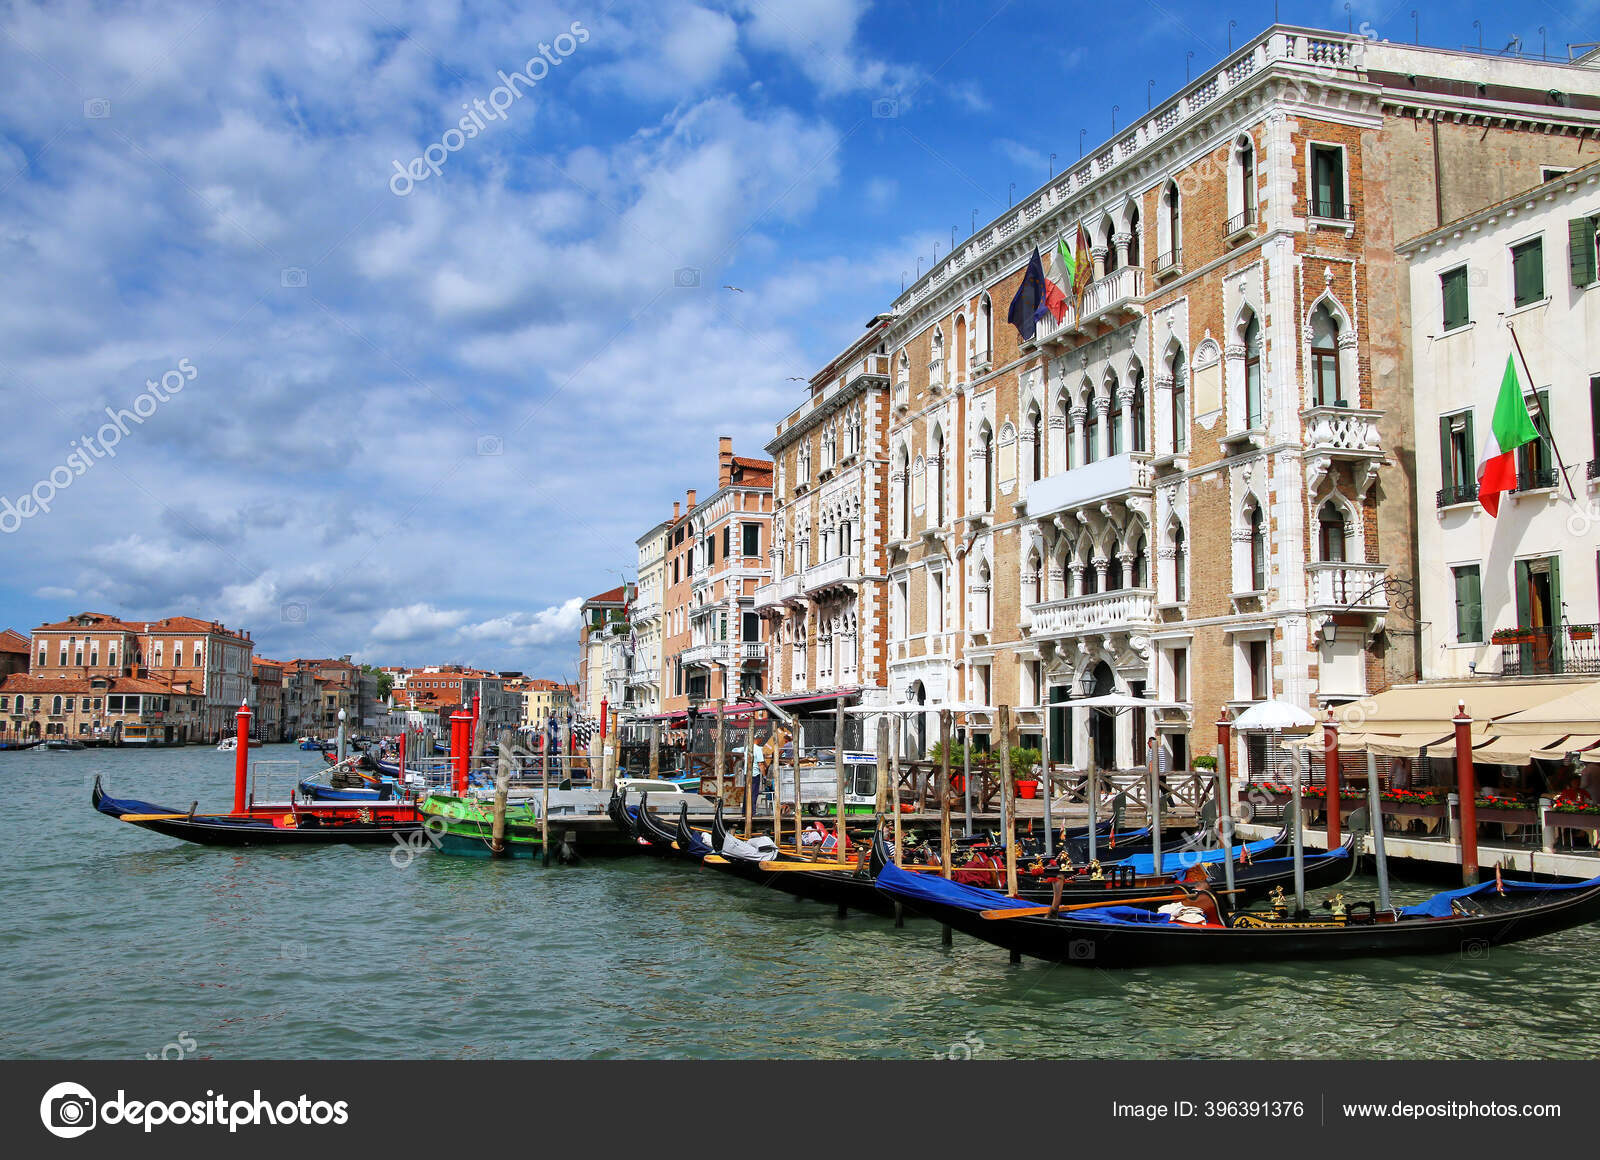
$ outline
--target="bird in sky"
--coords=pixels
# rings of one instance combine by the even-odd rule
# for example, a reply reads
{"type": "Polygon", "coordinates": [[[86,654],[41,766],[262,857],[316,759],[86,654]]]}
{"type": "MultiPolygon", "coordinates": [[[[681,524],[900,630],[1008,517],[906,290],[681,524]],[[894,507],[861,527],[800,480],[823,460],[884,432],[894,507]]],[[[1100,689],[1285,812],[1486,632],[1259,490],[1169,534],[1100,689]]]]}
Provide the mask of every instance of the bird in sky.
{"type": "Polygon", "coordinates": [[[724,284],[722,288],[741,293],[745,292],[740,288],[732,285],[724,284]]]}

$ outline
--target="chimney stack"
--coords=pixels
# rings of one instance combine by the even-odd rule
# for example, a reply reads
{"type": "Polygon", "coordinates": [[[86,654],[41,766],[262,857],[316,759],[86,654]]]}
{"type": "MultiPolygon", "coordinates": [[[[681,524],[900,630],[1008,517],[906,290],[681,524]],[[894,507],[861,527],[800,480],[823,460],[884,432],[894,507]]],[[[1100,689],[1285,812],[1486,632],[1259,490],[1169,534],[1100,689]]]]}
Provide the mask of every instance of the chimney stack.
{"type": "Polygon", "coordinates": [[[692,511],[696,504],[696,489],[689,489],[687,492],[687,511],[692,511]]]}
{"type": "Polygon", "coordinates": [[[673,506],[673,520],[676,521],[680,518],[680,505],[679,501],[674,501],[673,506]]]}
{"type": "Polygon", "coordinates": [[[733,462],[732,439],[727,436],[719,436],[719,487],[727,487],[732,481],[732,470],[733,462]]]}

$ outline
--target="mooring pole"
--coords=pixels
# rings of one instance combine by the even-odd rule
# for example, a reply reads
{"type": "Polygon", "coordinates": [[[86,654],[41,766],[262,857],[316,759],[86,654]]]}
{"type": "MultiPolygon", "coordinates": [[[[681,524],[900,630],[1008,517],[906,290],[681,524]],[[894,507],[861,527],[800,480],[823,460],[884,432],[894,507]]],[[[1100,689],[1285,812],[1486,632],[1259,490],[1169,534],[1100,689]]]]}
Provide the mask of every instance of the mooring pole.
{"type": "Polygon", "coordinates": [[[1007,893],[1015,896],[1018,889],[1016,853],[1016,791],[1011,769],[1010,744],[1011,709],[1009,705],[1000,705],[998,709],[996,722],[999,735],[999,758],[1004,820],[1005,858],[1007,893]]]}
{"type": "Polygon", "coordinates": [[[1324,751],[1324,786],[1327,805],[1326,814],[1326,849],[1330,852],[1338,848],[1341,842],[1340,793],[1340,775],[1338,751],[1339,728],[1331,706],[1327,711],[1323,729],[1324,751]]]}
{"type": "Polygon", "coordinates": [[[660,773],[660,722],[652,722],[649,742],[648,775],[650,780],[658,780],[660,773]]]}
{"type": "Polygon", "coordinates": [[[1471,717],[1467,712],[1464,701],[1459,701],[1457,714],[1453,721],[1455,737],[1455,757],[1460,817],[1460,848],[1463,884],[1470,885],[1477,883],[1479,872],[1476,821],[1476,791],[1475,772],[1472,759],[1471,717]]]}
{"type": "Polygon", "coordinates": [[[951,710],[945,709],[940,711],[941,754],[939,782],[942,876],[947,879],[951,879],[953,866],[951,839],[950,787],[952,714],[951,710]]]}
{"type": "MultiPolygon", "coordinates": [[[[1386,911],[1391,910],[1382,813],[1375,754],[1368,748],[1367,755],[1368,809],[1372,832],[1376,873],[1378,880],[1380,908],[1386,911]]],[[[1359,857],[1359,850],[1352,852],[1353,857],[1359,857]]]]}
{"type": "Polygon", "coordinates": [[[1215,786],[1218,798],[1218,821],[1225,855],[1224,862],[1225,886],[1231,892],[1234,888],[1233,817],[1231,795],[1231,716],[1228,708],[1224,705],[1217,721],[1218,749],[1218,766],[1215,786]]]}
{"type": "Polygon", "coordinates": [[[1050,713],[1047,690],[1043,697],[1043,719],[1041,731],[1042,744],[1041,759],[1041,766],[1043,778],[1043,810],[1045,834],[1044,838],[1046,858],[1054,855],[1053,817],[1050,754],[1051,750],[1050,721],[1050,713]]]}
{"type": "Polygon", "coordinates": [[[877,720],[876,747],[876,776],[875,811],[880,823],[887,807],[889,768],[889,718],[881,714],[877,720]]]}
{"type": "Polygon", "coordinates": [[[1161,876],[1163,871],[1163,859],[1161,837],[1161,804],[1162,790],[1158,759],[1154,748],[1147,745],[1147,773],[1151,803],[1149,812],[1152,840],[1153,868],[1156,876],[1161,876]]]}
{"type": "Polygon", "coordinates": [[[971,714],[968,712],[963,737],[963,762],[964,820],[965,836],[971,837],[973,830],[971,764],[971,737],[972,729],[971,714]]]}
{"type": "Polygon", "coordinates": [[[236,714],[235,791],[234,797],[233,814],[241,815],[246,812],[246,789],[248,778],[248,743],[252,714],[248,704],[242,702],[236,714]]]}
{"type": "Polygon", "coordinates": [[[894,722],[895,741],[891,749],[890,804],[893,814],[894,853],[896,866],[903,866],[903,832],[901,804],[899,798],[900,768],[900,749],[903,742],[904,718],[897,713],[894,722]]]}
{"type": "Polygon", "coordinates": [[[744,769],[744,837],[747,841],[752,834],[755,786],[754,782],[755,770],[754,752],[755,744],[755,723],[752,715],[747,721],[744,769]]]}
{"type": "MultiPolygon", "coordinates": [[[[1297,758],[1294,763],[1295,774],[1292,785],[1294,828],[1293,836],[1294,880],[1297,914],[1305,911],[1305,890],[1303,820],[1301,781],[1302,773],[1297,758]]],[[[1309,753],[1304,753],[1307,765],[1303,776],[1309,778],[1309,753]]],[[[1281,743],[1281,735],[1275,732],[1269,735],[1281,743]]]]}
{"type": "Polygon", "coordinates": [[[497,760],[490,849],[493,854],[500,855],[506,852],[505,832],[507,803],[512,760],[509,730],[502,729],[498,739],[498,756],[497,760]]]}
{"type": "Polygon", "coordinates": [[[725,789],[726,746],[725,711],[725,698],[718,698],[716,709],[716,727],[717,733],[714,746],[714,754],[716,799],[719,803],[723,801],[725,789]]]}

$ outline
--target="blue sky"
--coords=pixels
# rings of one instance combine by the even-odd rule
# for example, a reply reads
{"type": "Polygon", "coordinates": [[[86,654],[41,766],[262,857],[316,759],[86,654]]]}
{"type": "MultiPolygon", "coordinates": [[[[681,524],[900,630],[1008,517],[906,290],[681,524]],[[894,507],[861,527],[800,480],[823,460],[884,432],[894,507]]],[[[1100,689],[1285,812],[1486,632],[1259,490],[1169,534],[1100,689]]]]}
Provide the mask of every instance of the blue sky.
{"type": "MultiPolygon", "coordinates": [[[[714,487],[716,435],[757,455],[810,376],[948,245],[1077,158],[1081,129],[1089,149],[1157,100],[1226,52],[1230,17],[1209,6],[1135,0],[1126,7],[848,0],[658,0],[588,5],[294,1],[250,6],[152,3],[8,5],[0,19],[0,624],[22,629],[87,608],[135,618],[187,613],[251,629],[267,656],[355,655],[374,662],[462,661],[559,677],[574,670],[577,601],[632,575],[635,539],[689,489],[714,487]],[[80,450],[110,419],[129,408],[105,456],[80,450]],[[50,508],[6,516],[30,492],[50,508]],[[533,79],[498,92],[500,70],[533,79]]],[[[1595,38],[1590,0],[1578,6],[1530,3],[1423,6],[1421,42],[1449,47],[1521,37],[1530,52],[1595,38]]],[[[1412,40],[1411,5],[1281,3],[1281,20],[1412,40]]],[[[1235,45],[1272,22],[1272,3],[1235,6],[1235,45]]]]}

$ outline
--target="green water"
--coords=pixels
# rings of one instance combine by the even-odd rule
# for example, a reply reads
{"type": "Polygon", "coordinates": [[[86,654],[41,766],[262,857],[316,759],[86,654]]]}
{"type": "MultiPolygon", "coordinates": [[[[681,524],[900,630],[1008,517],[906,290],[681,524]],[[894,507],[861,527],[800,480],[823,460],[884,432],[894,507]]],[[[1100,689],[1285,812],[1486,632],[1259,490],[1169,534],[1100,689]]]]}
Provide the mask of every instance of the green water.
{"type": "MultiPolygon", "coordinates": [[[[595,860],[573,869],[425,854],[400,867],[383,848],[229,851],[191,846],[99,816],[88,804],[93,775],[103,772],[112,793],[177,806],[225,807],[231,798],[232,755],[197,749],[0,753],[10,826],[0,850],[6,917],[0,936],[0,1057],[143,1058],[147,1053],[217,1058],[798,1057],[1017,1057],[1098,1058],[1274,1057],[1593,1058],[1600,1054],[1600,925],[1470,958],[1456,956],[1333,964],[1108,972],[1028,962],[1012,967],[1003,951],[961,938],[943,950],[936,925],[850,917],[690,866],[642,858],[595,860]]],[[[321,757],[277,745],[251,754],[317,767],[321,757]]],[[[1439,887],[1408,884],[1399,894],[1412,899],[1439,887]]]]}

